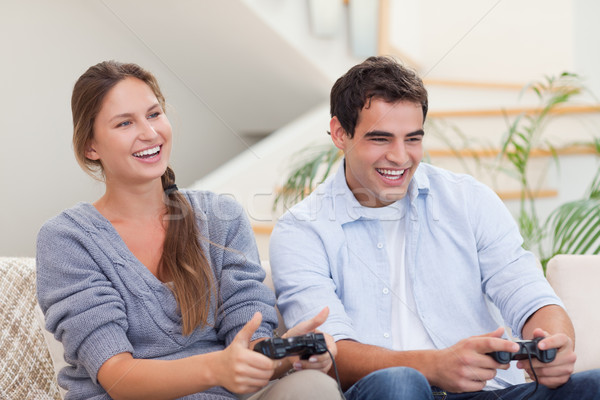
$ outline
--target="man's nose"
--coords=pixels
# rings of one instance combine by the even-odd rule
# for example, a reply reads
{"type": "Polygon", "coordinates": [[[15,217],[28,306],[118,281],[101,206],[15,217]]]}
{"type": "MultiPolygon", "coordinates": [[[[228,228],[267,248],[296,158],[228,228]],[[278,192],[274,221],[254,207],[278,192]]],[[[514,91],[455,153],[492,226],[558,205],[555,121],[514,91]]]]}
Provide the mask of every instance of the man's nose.
{"type": "Polygon", "coordinates": [[[393,145],[386,154],[386,159],[389,161],[398,165],[404,164],[408,159],[405,143],[403,141],[399,141],[393,145]]]}

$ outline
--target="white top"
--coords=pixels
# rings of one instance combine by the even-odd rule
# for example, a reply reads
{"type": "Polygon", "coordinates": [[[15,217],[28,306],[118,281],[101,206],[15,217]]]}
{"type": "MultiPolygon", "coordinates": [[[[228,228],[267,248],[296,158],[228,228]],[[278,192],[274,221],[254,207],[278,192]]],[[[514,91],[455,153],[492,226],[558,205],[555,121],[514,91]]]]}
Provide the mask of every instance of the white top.
{"type": "Polygon", "coordinates": [[[392,296],[391,311],[391,325],[392,349],[402,351],[436,349],[435,345],[426,330],[418,314],[412,288],[412,284],[407,278],[407,272],[405,266],[405,257],[406,207],[406,199],[402,199],[386,207],[376,208],[364,208],[363,214],[379,220],[383,229],[386,243],[386,247],[390,269],[390,291],[392,296]]]}

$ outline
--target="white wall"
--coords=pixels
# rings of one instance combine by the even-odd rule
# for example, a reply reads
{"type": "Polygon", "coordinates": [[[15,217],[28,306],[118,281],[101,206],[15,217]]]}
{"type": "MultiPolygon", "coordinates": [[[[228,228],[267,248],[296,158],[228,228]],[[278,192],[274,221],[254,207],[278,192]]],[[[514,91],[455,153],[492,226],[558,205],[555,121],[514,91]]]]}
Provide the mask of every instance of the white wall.
{"type": "Polygon", "coordinates": [[[600,16],[600,3],[596,0],[574,0],[574,35],[573,39],[574,51],[574,60],[576,71],[586,78],[589,86],[598,98],[600,98],[600,25],[597,18],[600,16]]]}
{"type": "Polygon", "coordinates": [[[182,1],[169,5],[159,0],[128,0],[124,2],[109,0],[0,0],[0,47],[2,58],[0,65],[0,122],[1,126],[0,175],[0,253],[4,256],[34,256],[36,232],[45,220],[80,201],[93,201],[101,195],[103,187],[80,170],[72,154],[70,96],[74,82],[89,66],[106,59],[137,63],[150,70],[157,76],[169,104],[168,114],[174,127],[175,144],[171,160],[181,186],[186,186],[248,147],[241,131],[245,126],[251,129],[275,129],[326,96],[327,89],[322,77],[306,60],[300,59],[242,3],[236,0],[215,4],[211,1],[182,1]],[[257,59],[251,59],[253,45],[257,45],[265,55],[271,50],[282,58],[274,61],[257,51],[257,59]],[[266,70],[266,75],[248,79],[249,65],[256,71],[266,70]],[[267,101],[281,107],[281,111],[273,113],[267,101]],[[187,12],[195,14],[197,19],[181,17],[187,12]],[[202,46],[194,47],[194,38],[202,39],[202,46]],[[255,32],[243,31],[249,26],[260,33],[258,40],[255,32]],[[180,78],[188,73],[191,84],[180,78]],[[219,37],[232,45],[221,45],[219,37]],[[253,107],[263,114],[249,113],[253,107]],[[187,26],[173,26],[184,21],[187,26]],[[190,85],[204,85],[198,90],[190,85]]]}
{"type": "MultiPolygon", "coordinates": [[[[362,58],[355,57],[351,54],[348,39],[348,14],[346,6],[334,8],[340,14],[328,16],[331,20],[330,35],[316,35],[311,27],[310,12],[309,7],[311,2],[307,0],[242,0],[251,8],[273,29],[285,40],[313,63],[329,80],[327,87],[327,92],[337,78],[354,65],[362,61],[362,58]]],[[[326,1],[330,2],[335,0],[318,0],[314,2],[326,1]]]]}
{"type": "MultiPolygon", "coordinates": [[[[180,0],[170,6],[159,0],[0,0],[0,121],[1,125],[0,176],[0,255],[34,255],[34,243],[37,230],[46,219],[78,201],[93,201],[101,194],[102,186],[83,173],[76,164],[71,149],[70,92],[75,79],[90,65],[107,58],[137,62],[156,74],[171,106],[169,112],[176,136],[172,160],[181,186],[188,186],[246,147],[243,136],[235,134],[239,128],[266,129],[310,109],[309,104],[325,101],[332,82],[357,60],[348,55],[346,14],[332,38],[311,37],[306,1],[296,0],[229,0],[218,2],[207,0],[180,0]],[[180,77],[182,73],[199,85],[213,80],[207,98],[201,98],[180,77]],[[237,76],[251,67],[259,71],[264,64],[268,75],[254,80],[237,76]],[[277,105],[277,112],[251,93],[260,93],[263,87],[277,105]],[[203,18],[195,25],[192,18],[179,18],[177,12],[185,14],[189,9],[203,18]],[[260,26],[252,15],[243,13],[245,8],[254,10],[269,28],[260,26]],[[258,39],[239,28],[249,25],[263,33],[258,39]],[[230,120],[243,111],[254,119],[246,122],[230,120]],[[227,62],[227,69],[211,64],[224,56],[227,62]],[[249,112],[244,103],[263,109],[261,114],[249,112]],[[269,114],[277,114],[276,123],[262,123],[269,114]],[[175,64],[164,64],[164,58],[180,57],[175,64]],[[193,47],[194,37],[200,36],[202,48],[193,47]],[[218,8],[226,17],[215,18],[211,13],[218,8]],[[205,38],[226,38],[225,44],[205,38]],[[253,92],[240,87],[246,81],[253,92]],[[255,53],[259,53],[258,59],[248,60],[255,53]],[[214,104],[206,104],[209,99],[218,99],[214,104]],[[225,122],[220,116],[228,112],[225,122]],[[216,53],[207,52],[214,46],[216,53]]],[[[598,80],[597,40],[600,34],[594,26],[597,7],[592,0],[467,1],[419,0],[419,7],[398,7],[418,14],[401,38],[420,50],[418,54],[429,77],[521,82],[575,67],[598,80]]],[[[327,139],[326,115],[316,134],[327,139]]],[[[435,105],[439,109],[448,108],[457,103],[450,98],[446,103],[435,105]]],[[[295,141],[294,146],[300,148],[308,144],[295,141]]],[[[275,167],[281,172],[286,165],[279,164],[275,167]]]]}
{"type": "Polygon", "coordinates": [[[544,74],[554,74],[573,69],[573,0],[566,0],[483,0],[477,1],[467,0],[442,1],[438,0],[391,0],[391,42],[400,49],[404,49],[421,64],[421,72],[426,77],[507,82],[527,82],[544,74]],[[413,37],[417,37],[418,47],[414,46],[413,37]]]}

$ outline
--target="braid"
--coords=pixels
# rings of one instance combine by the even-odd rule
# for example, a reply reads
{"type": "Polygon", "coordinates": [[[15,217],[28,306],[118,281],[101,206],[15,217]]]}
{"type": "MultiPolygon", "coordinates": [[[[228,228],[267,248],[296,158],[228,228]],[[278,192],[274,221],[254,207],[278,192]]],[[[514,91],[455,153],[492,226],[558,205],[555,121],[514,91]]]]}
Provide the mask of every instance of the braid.
{"type": "MultiPolygon", "coordinates": [[[[193,209],[184,196],[178,190],[173,190],[167,196],[167,212],[166,219],[168,224],[159,271],[159,277],[164,280],[169,279],[174,283],[173,291],[181,313],[184,335],[190,335],[196,327],[206,325],[209,317],[210,309],[210,301],[215,291],[212,269],[199,243],[199,233],[193,209]]],[[[169,166],[161,178],[163,189],[169,188],[175,181],[175,174],[169,166]]]]}

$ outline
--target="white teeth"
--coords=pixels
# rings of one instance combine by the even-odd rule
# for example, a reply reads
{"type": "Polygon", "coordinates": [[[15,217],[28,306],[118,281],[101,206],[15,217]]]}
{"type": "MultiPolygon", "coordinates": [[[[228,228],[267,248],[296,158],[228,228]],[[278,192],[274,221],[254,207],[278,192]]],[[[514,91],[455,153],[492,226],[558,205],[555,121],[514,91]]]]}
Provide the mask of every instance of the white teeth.
{"type": "Polygon", "coordinates": [[[144,150],[133,154],[133,156],[140,157],[151,155],[158,153],[160,150],[160,146],[156,146],[156,147],[144,150]]]}
{"type": "Polygon", "coordinates": [[[384,175],[388,175],[396,177],[399,177],[403,175],[405,171],[406,170],[395,170],[381,169],[377,169],[378,172],[384,175]]]}

